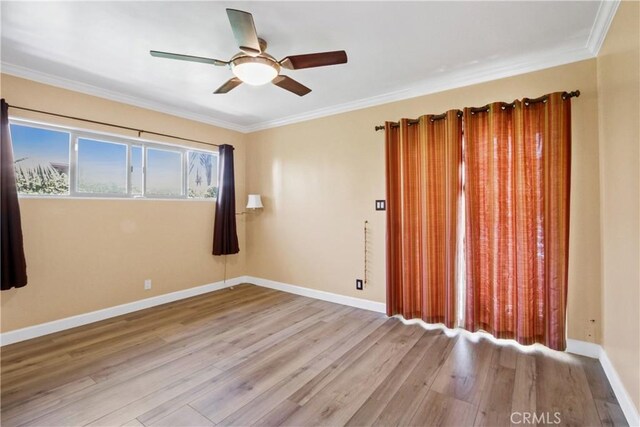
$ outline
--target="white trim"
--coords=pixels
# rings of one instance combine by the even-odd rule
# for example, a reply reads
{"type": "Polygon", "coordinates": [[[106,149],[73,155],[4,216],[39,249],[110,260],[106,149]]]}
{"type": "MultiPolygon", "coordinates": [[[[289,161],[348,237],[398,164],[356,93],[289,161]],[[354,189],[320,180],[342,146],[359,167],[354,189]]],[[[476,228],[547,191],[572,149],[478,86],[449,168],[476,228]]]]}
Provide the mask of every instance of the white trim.
{"type": "Polygon", "coordinates": [[[620,4],[620,0],[604,0],[600,2],[598,11],[587,42],[586,47],[594,57],[597,56],[605,39],[616,12],[620,4]]]}
{"type": "Polygon", "coordinates": [[[405,89],[311,111],[279,119],[262,122],[245,127],[245,132],[252,132],[296,123],[347,112],[445,91],[528,73],[584,60],[593,58],[592,53],[584,47],[579,49],[561,50],[554,52],[536,55],[529,55],[516,62],[503,62],[468,68],[460,72],[447,74],[439,78],[431,79],[405,89]]]}
{"type": "Polygon", "coordinates": [[[631,397],[627,391],[617,372],[603,347],[594,343],[571,339],[567,339],[567,352],[598,359],[613,390],[617,400],[626,418],[627,422],[630,426],[640,426],[640,415],[631,397]]]}
{"type": "MultiPolygon", "coordinates": [[[[521,58],[470,67],[457,73],[449,73],[443,76],[422,82],[405,89],[323,108],[278,119],[265,121],[249,125],[242,125],[213,119],[208,115],[192,113],[187,113],[182,109],[171,107],[151,101],[77,82],[24,67],[2,62],[0,67],[4,73],[63,88],[176,116],[244,133],[248,133],[361,109],[430,94],[518,75],[589,59],[595,57],[590,48],[586,47],[567,49],[560,48],[554,51],[526,55],[521,58]]],[[[612,5],[600,6],[597,23],[592,29],[589,43],[593,44],[600,38],[605,38],[601,32],[606,30],[612,18],[611,12],[612,5]]],[[[606,1],[603,3],[615,3],[615,1],[606,1]]]]}
{"type": "Polygon", "coordinates": [[[597,359],[601,359],[600,358],[603,352],[602,347],[598,344],[590,342],[572,339],[567,339],[567,346],[566,351],[570,353],[597,359]]]}
{"type": "Polygon", "coordinates": [[[10,75],[90,95],[146,109],[155,111],[190,120],[240,132],[247,133],[243,126],[226,121],[211,118],[210,114],[203,114],[187,112],[183,109],[175,107],[169,107],[161,103],[122,93],[97,87],[92,85],[38,71],[21,66],[5,62],[0,62],[0,72],[10,75]]]}
{"type": "Polygon", "coordinates": [[[621,380],[616,370],[607,355],[603,348],[600,357],[600,363],[609,381],[620,406],[625,416],[629,426],[640,426],[640,415],[632,399],[621,380]]]}
{"type": "Polygon", "coordinates": [[[278,290],[294,294],[321,300],[349,306],[367,310],[382,313],[386,313],[386,304],[365,299],[357,298],[319,290],[284,283],[266,279],[249,276],[245,276],[246,283],[254,284],[259,286],[278,290]]]}
{"type": "Polygon", "coordinates": [[[237,285],[245,282],[243,277],[237,277],[225,281],[221,281],[152,297],[99,310],[69,317],[11,331],[0,334],[0,346],[11,344],[92,323],[129,313],[191,297],[237,285]]]}

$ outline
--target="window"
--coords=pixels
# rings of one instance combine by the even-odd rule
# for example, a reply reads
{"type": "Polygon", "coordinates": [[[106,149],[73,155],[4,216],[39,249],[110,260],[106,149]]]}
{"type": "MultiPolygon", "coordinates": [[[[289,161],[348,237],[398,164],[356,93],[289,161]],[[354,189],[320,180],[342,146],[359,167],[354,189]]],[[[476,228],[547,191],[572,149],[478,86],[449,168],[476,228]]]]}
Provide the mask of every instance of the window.
{"type": "Polygon", "coordinates": [[[131,187],[131,194],[134,196],[143,196],[143,148],[140,146],[131,146],[131,165],[130,169],[131,187]]]}
{"type": "Polygon", "coordinates": [[[26,194],[61,195],[69,194],[69,182],[70,134],[66,132],[56,131],[44,128],[19,125],[11,123],[10,128],[12,138],[17,186],[19,193],[26,194]]]}
{"type": "Polygon", "coordinates": [[[201,199],[215,198],[217,194],[218,152],[188,149],[183,147],[156,143],[136,139],[38,124],[12,119],[10,125],[13,145],[18,192],[22,195],[93,197],[177,198],[201,199]]]}
{"type": "Polygon", "coordinates": [[[199,151],[188,151],[188,196],[191,198],[216,198],[218,189],[216,181],[217,177],[217,156],[214,156],[212,153],[199,151]]]}
{"type": "Polygon", "coordinates": [[[178,196],[182,195],[183,182],[183,176],[182,165],[183,161],[181,152],[177,151],[151,148],[147,150],[147,166],[146,193],[161,196],[178,196]]]}
{"type": "Polygon", "coordinates": [[[119,144],[94,140],[90,139],[79,138],[77,144],[77,191],[84,193],[101,193],[122,195],[127,193],[127,146],[124,144],[119,144]]]}

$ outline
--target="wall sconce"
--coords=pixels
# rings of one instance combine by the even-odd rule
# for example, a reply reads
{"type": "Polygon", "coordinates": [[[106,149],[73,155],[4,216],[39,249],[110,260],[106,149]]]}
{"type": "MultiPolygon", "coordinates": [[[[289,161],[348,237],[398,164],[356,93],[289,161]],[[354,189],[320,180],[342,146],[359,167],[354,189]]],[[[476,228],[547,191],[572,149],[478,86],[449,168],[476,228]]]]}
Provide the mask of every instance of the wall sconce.
{"type": "Polygon", "coordinates": [[[263,205],[261,200],[261,196],[258,194],[249,194],[248,196],[248,200],[246,208],[249,209],[262,209],[263,205]]]}
{"type": "MultiPolygon", "coordinates": [[[[249,211],[254,211],[258,209],[262,209],[264,207],[261,200],[261,196],[258,194],[249,194],[247,204],[245,208],[251,210],[249,211]]],[[[243,211],[236,214],[237,215],[242,215],[247,214],[252,212],[243,211]]]]}

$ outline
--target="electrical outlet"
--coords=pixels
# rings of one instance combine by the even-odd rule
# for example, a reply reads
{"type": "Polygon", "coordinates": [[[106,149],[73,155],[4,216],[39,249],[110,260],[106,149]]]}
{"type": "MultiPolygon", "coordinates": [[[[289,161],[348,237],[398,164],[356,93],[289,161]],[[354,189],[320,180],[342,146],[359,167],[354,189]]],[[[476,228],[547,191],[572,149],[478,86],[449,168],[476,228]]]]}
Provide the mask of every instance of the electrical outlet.
{"type": "Polygon", "coordinates": [[[356,279],[356,289],[359,290],[363,290],[363,280],[361,279],[356,279]]]}
{"type": "Polygon", "coordinates": [[[146,290],[150,290],[152,287],[152,280],[150,279],[148,279],[144,281],[144,289],[146,290]]]}

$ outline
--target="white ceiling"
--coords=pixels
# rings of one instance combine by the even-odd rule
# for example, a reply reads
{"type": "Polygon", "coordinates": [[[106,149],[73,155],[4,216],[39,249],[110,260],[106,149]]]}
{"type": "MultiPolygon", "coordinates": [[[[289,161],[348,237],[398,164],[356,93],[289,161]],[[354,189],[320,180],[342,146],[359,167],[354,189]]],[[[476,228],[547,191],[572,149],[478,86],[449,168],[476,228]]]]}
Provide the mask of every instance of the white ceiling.
{"type": "Polygon", "coordinates": [[[2,71],[8,73],[242,131],[250,131],[432,92],[589,58],[596,54],[617,6],[617,2],[584,1],[440,2],[245,2],[3,2],[1,6],[2,32],[2,71]],[[228,68],[150,57],[149,49],[181,53],[227,60],[238,51],[225,11],[228,6],[253,13],[259,35],[270,43],[267,52],[279,59],[287,55],[344,49],[348,52],[349,64],[312,69],[282,72],[314,90],[303,98],[271,85],[256,87],[243,85],[225,95],[213,95],[212,91],[233,75],[228,68]]]}

